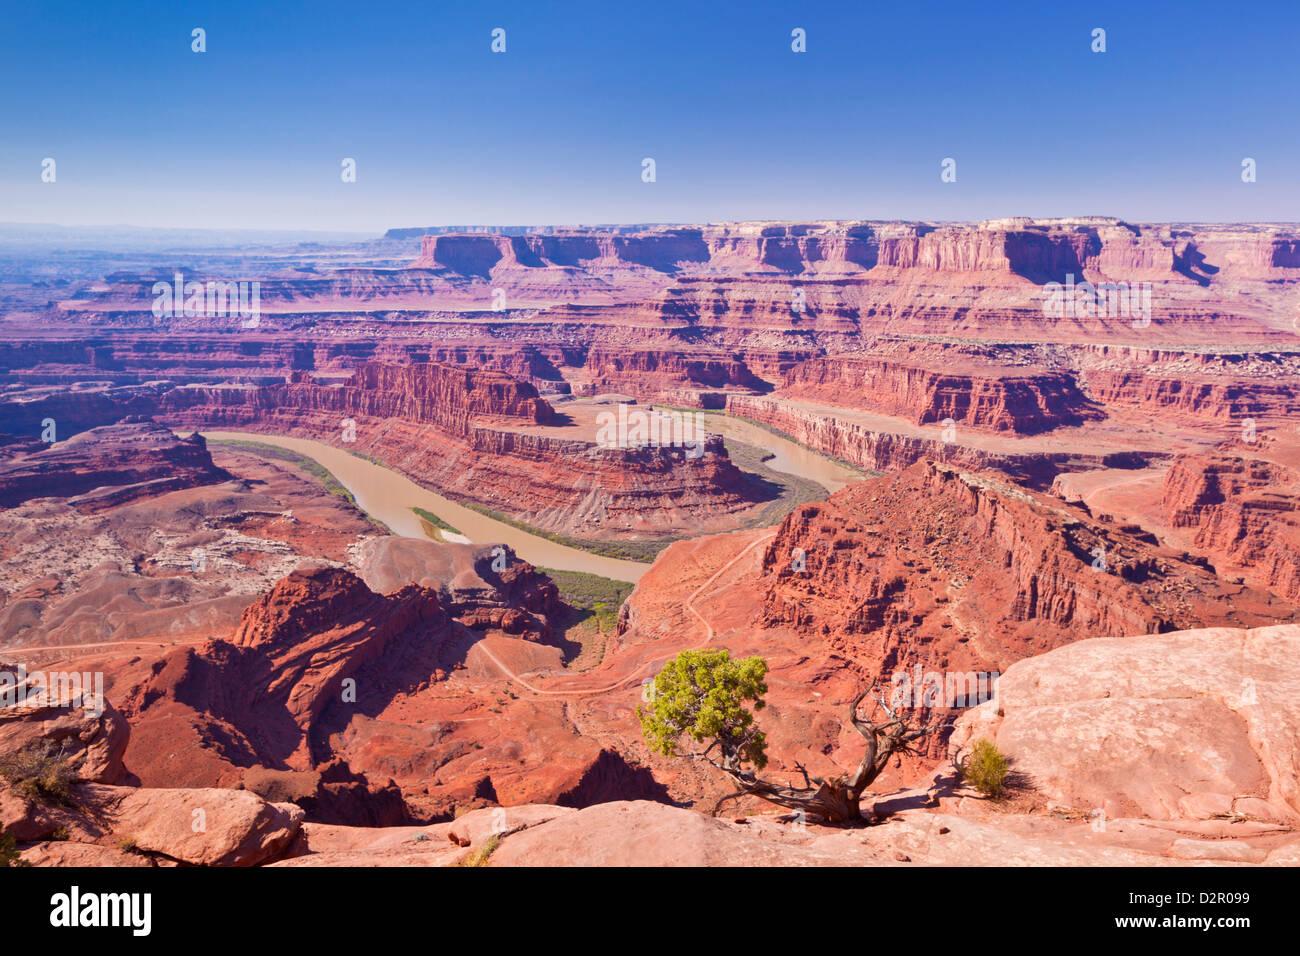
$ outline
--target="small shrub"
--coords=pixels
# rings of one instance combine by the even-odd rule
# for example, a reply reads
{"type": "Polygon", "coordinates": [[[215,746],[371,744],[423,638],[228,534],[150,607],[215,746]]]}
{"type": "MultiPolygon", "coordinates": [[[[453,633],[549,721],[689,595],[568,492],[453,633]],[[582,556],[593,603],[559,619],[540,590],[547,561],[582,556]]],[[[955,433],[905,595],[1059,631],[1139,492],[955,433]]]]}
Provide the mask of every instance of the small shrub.
{"type": "Polygon", "coordinates": [[[963,778],[985,796],[996,797],[1002,793],[1010,766],[1010,760],[1001,753],[993,742],[987,739],[981,739],[975,743],[963,768],[963,778]]]}
{"type": "Polygon", "coordinates": [[[43,738],[28,745],[15,753],[0,757],[0,773],[20,795],[39,802],[62,804],[68,802],[74,774],[67,757],[61,748],[57,750],[51,741],[43,738]]]}
{"type": "Polygon", "coordinates": [[[134,852],[137,848],[137,842],[134,837],[129,836],[121,839],[117,844],[118,848],[124,852],[129,853],[134,852]]]}
{"type": "Polygon", "coordinates": [[[21,859],[20,852],[17,847],[15,838],[9,834],[0,834],[0,867],[25,867],[33,865],[27,861],[21,859]]]}
{"type": "Polygon", "coordinates": [[[50,833],[50,840],[55,841],[68,841],[70,834],[68,828],[65,826],[58,826],[50,833]]]}
{"type": "Polygon", "coordinates": [[[494,834],[485,841],[482,846],[468,855],[456,865],[464,867],[486,867],[490,857],[500,844],[500,837],[494,834]]]}

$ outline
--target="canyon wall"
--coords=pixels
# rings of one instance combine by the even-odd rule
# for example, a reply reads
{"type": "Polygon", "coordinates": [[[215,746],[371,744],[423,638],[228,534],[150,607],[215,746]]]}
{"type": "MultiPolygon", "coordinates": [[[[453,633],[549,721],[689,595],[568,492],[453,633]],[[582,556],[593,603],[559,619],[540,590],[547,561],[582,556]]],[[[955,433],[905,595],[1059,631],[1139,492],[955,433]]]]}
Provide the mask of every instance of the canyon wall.
{"type": "Polygon", "coordinates": [[[1096,402],[1109,407],[1126,407],[1171,413],[1179,418],[1239,425],[1248,419],[1275,423],[1292,420],[1300,410],[1300,380],[1253,381],[1248,378],[1223,376],[1193,378],[1133,369],[1129,370],[1092,370],[1087,373],[1086,384],[1088,393],[1096,402]]]}
{"type": "Polygon", "coordinates": [[[1164,457],[1157,453],[1135,452],[1123,455],[1087,454],[1043,450],[1007,451],[944,440],[940,426],[932,426],[932,434],[908,434],[872,426],[835,414],[833,409],[813,409],[773,397],[728,396],[726,412],[765,424],[811,448],[871,471],[899,471],[927,457],[966,468],[999,470],[1032,488],[1047,489],[1058,473],[1098,466],[1140,468],[1148,459],[1164,457]]]}
{"type": "Polygon", "coordinates": [[[1269,278],[1277,271],[1300,267],[1300,241],[1279,229],[1247,235],[1232,227],[1136,225],[1102,217],[1059,220],[1006,219],[962,224],[832,221],[801,223],[728,223],[697,227],[654,227],[630,234],[604,229],[569,229],[546,235],[509,236],[476,233],[424,235],[414,269],[447,268],[460,274],[486,276],[499,267],[551,268],[584,266],[594,263],[644,267],[667,273],[706,269],[736,272],[865,272],[877,268],[956,272],[1010,272],[1036,282],[1062,281],[1069,272],[1081,278],[1085,269],[1107,274],[1130,273],[1133,279],[1213,276],[1224,270],[1232,277],[1269,278]]]}
{"type": "Polygon", "coordinates": [[[231,476],[214,464],[201,435],[183,439],[150,420],[127,418],[123,424],[92,429],[13,461],[0,464],[0,508],[11,508],[35,498],[85,496],[75,503],[83,511],[96,511],[160,493],[228,481],[231,476]]]}
{"type": "Polygon", "coordinates": [[[1194,546],[1207,554],[1216,566],[1241,572],[1247,579],[1289,599],[1300,598],[1300,470],[1295,463],[1270,459],[1277,442],[1263,438],[1258,444],[1239,441],[1229,442],[1207,454],[1178,456],[1168,471],[1163,486],[1164,515],[1173,527],[1191,530],[1194,546]]]}
{"type": "Polygon", "coordinates": [[[1253,626],[1296,619],[1295,602],[1224,581],[1199,561],[1162,546],[1147,532],[1088,515],[1087,511],[990,477],[925,460],[901,472],[848,487],[820,503],[801,506],[787,517],[764,551],[760,589],[764,627],[795,629],[856,670],[862,684],[916,668],[946,672],[1001,672],[1013,662],[1082,638],[1163,632],[1182,628],[1227,625],[1246,616],[1253,626]]]}
{"type": "MultiPolygon", "coordinates": [[[[1282,226],[1147,225],[1095,217],[1059,220],[1007,219],[965,224],[840,221],[801,223],[739,223],[652,228],[632,233],[615,229],[569,229],[530,235],[440,233],[423,237],[421,255],[403,269],[353,268],[261,276],[262,328],[301,328],[304,323],[393,325],[412,313],[438,317],[439,323],[467,320],[487,328],[549,312],[550,325],[686,328],[817,337],[821,347],[836,347],[844,337],[883,333],[1054,341],[1171,342],[1192,335],[1202,342],[1296,342],[1296,329],[1277,312],[1300,275],[1300,238],[1282,226]],[[1098,315],[1086,310],[1048,317],[1046,283],[1148,283],[1150,315],[1098,315]]],[[[212,328],[211,318],[151,315],[151,286],[161,275],[119,275],[60,305],[55,315],[95,324],[201,332],[212,328]]],[[[426,335],[450,330],[441,326],[403,331],[426,335]]]]}
{"type": "Polygon", "coordinates": [[[1103,417],[1080,392],[1072,376],[1063,372],[965,364],[939,358],[930,365],[904,364],[887,357],[843,357],[811,359],[794,367],[787,374],[779,396],[805,399],[899,415],[921,425],[949,420],[979,428],[1032,434],[1103,417]]]}
{"type": "Polygon", "coordinates": [[[656,537],[696,529],[722,528],[774,492],[731,464],[720,436],[708,436],[700,449],[666,446],[612,447],[532,431],[555,420],[554,410],[532,387],[501,374],[432,365],[398,367],[367,363],[344,386],[324,386],[302,381],[277,386],[239,387],[190,386],[173,389],[162,397],[160,413],[168,422],[194,427],[237,429],[296,435],[336,444],[342,441],[344,420],[355,421],[354,450],[376,457],[421,483],[458,498],[477,502],[544,529],[590,538],[630,535],[656,537]]]}

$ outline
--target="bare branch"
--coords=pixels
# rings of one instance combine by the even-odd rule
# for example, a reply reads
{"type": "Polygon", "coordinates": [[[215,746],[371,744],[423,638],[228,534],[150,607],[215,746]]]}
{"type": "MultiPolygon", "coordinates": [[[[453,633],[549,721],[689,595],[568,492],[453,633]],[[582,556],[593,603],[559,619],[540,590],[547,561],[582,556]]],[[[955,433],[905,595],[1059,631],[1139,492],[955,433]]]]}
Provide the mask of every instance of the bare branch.
{"type": "Polygon", "coordinates": [[[715,816],[725,802],[745,796],[756,796],[775,804],[832,822],[861,820],[860,797],[897,756],[920,753],[917,742],[947,726],[936,719],[918,726],[901,713],[902,708],[892,707],[875,684],[858,692],[849,706],[848,719],[866,743],[860,763],[854,772],[826,778],[813,776],[801,762],[795,761],[794,768],[802,778],[802,786],[782,784],[758,777],[754,771],[746,767],[748,750],[761,732],[753,726],[715,738],[704,750],[691,756],[705,761],[730,779],[737,789],[718,800],[713,809],[715,816]],[[870,711],[864,716],[858,711],[868,699],[871,703],[870,711]],[[882,719],[872,719],[878,707],[882,719]]]}

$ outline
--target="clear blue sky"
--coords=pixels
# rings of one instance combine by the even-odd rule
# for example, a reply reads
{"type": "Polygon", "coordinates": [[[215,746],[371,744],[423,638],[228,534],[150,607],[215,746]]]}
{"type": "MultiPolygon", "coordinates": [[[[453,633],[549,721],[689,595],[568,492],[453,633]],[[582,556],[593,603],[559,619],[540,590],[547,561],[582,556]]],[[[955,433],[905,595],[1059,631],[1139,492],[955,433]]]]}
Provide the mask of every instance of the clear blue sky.
{"type": "Polygon", "coordinates": [[[1300,2],[1008,3],[832,2],[393,2],[4,2],[0,14],[0,220],[191,227],[379,230],[403,225],[683,221],[826,218],[968,219],[1007,215],[1110,214],[1136,220],[1300,220],[1300,2]],[[1242,184],[1239,163],[1246,155],[1258,160],[1258,182],[1242,184]],[[957,159],[957,183],[940,183],[940,160],[957,159]],[[208,52],[190,52],[191,28],[206,28],[208,52]],[[57,183],[40,183],[42,158],[57,159],[57,183]],[[358,182],[340,182],[342,158],[358,160],[358,182]],[[507,29],[507,53],[490,52],[492,28],[507,29]],[[1090,52],[1092,28],[1107,29],[1107,53],[1090,52]],[[807,53],[791,53],[791,29],[807,30],[807,53]],[[641,159],[657,162],[657,183],[641,182],[641,159]]]}

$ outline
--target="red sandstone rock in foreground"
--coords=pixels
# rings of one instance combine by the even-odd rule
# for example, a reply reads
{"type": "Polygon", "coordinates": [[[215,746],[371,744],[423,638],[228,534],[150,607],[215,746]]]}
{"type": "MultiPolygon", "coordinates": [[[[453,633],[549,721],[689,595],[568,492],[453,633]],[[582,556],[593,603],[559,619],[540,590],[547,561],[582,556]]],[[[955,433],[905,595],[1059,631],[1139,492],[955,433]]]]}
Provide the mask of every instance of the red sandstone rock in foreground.
{"type": "Polygon", "coordinates": [[[304,813],[297,805],[269,803],[250,791],[226,789],[184,789],[105,785],[131,779],[122,768],[122,752],[127,747],[129,728],[119,712],[104,700],[92,700],[89,695],[55,701],[39,694],[32,703],[0,709],[0,749],[6,761],[0,780],[0,831],[24,844],[24,859],[38,865],[123,866],[184,864],[226,866],[256,865],[285,854],[299,836],[304,813]]]}
{"type": "Polygon", "coordinates": [[[377,595],[352,573],[337,569],[303,570],[289,576],[249,609],[231,639],[171,652],[123,702],[134,728],[129,767],[149,786],[245,786],[271,800],[297,802],[318,822],[390,824],[447,817],[456,809],[493,803],[586,802],[625,796],[656,796],[663,790],[651,777],[573,725],[559,700],[536,700],[502,676],[497,660],[524,671],[561,663],[548,618],[559,608],[553,584],[507,551],[507,567],[497,573],[490,548],[384,538],[367,543],[358,553],[367,578],[393,593],[377,595]]]}
{"type": "Polygon", "coordinates": [[[450,637],[450,619],[432,591],[412,585],[385,597],[370,591],[359,578],[342,569],[316,568],[295,571],[246,611],[230,641],[214,640],[200,648],[176,650],[154,666],[154,674],[122,704],[135,730],[135,744],[128,760],[143,781],[210,785],[238,778],[235,768],[263,764],[273,768],[309,770],[328,757],[317,723],[330,708],[349,711],[393,687],[428,682],[439,668],[450,665],[441,655],[450,637]],[[179,763],[165,752],[185,754],[179,763]]]}
{"type": "Polygon", "coordinates": [[[1139,816],[1157,820],[1241,818],[1293,826],[1300,822],[1300,674],[1293,663],[1300,658],[1300,625],[1248,629],[1216,628],[1149,636],[1084,640],[1017,663],[1000,677],[997,697],[962,717],[950,742],[959,751],[983,736],[994,741],[1046,799],[1067,807],[1101,811],[1109,818],[1139,816]]]}
{"type": "Polygon", "coordinates": [[[143,853],[155,853],[187,864],[217,866],[246,866],[259,864],[284,854],[297,835],[305,813],[293,804],[273,804],[248,791],[217,789],[112,788],[87,786],[78,789],[76,800],[110,832],[143,853]]]}
{"type": "Polygon", "coordinates": [[[910,789],[874,795],[873,813],[885,822],[859,828],[824,827],[767,810],[735,820],[645,801],[616,801],[568,812],[539,806],[476,812],[459,823],[414,830],[360,831],[353,828],[308,828],[307,854],[280,865],[445,865],[463,858],[438,846],[444,834],[482,850],[495,835],[500,844],[488,860],[492,866],[924,865],[1145,866],[1214,863],[1300,865],[1300,843],[1293,828],[1300,812],[1296,749],[1300,726],[1296,677],[1289,663],[1300,650],[1300,628],[1290,625],[1245,631],[1228,628],[1081,641],[1011,666],[1002,679],[998,698],[968,713],[959,721],[954,750],[988,735],[1010,754],[1020,779],[1010,799],[996,806],[963,785],[949,766],[910,789]]]}
{"type": "Polygon", "coordinates": [[[304,812],[292,804],[271,804],[249,791],[225,789],[174,789],[75,784],[64,804],[50,804],[22,797],[0,783],[0,817],[6,832],[25,844],[23,857],[39,865],[168,865],[247,866],[261,864],[287,854],[300,833],[304,812]]]}
{"type": "Polygon", "coordinates": [[[25,686],[17,684],[18,664],[0,663],[6,683],[0,685],[4,698],[0,706],[0,754],[13,754],[39,743],[47,743],[66,759],[76,780],[85,782],[114,783],[124,775],[123,758],[129,739],[129,726],[123,715],[97,692],[93,674],[55,672],[55,686],[35,686],[30,674],[25,686]],[[63,693],[66,685],[75,691],[70,695],[63,693]]]}

